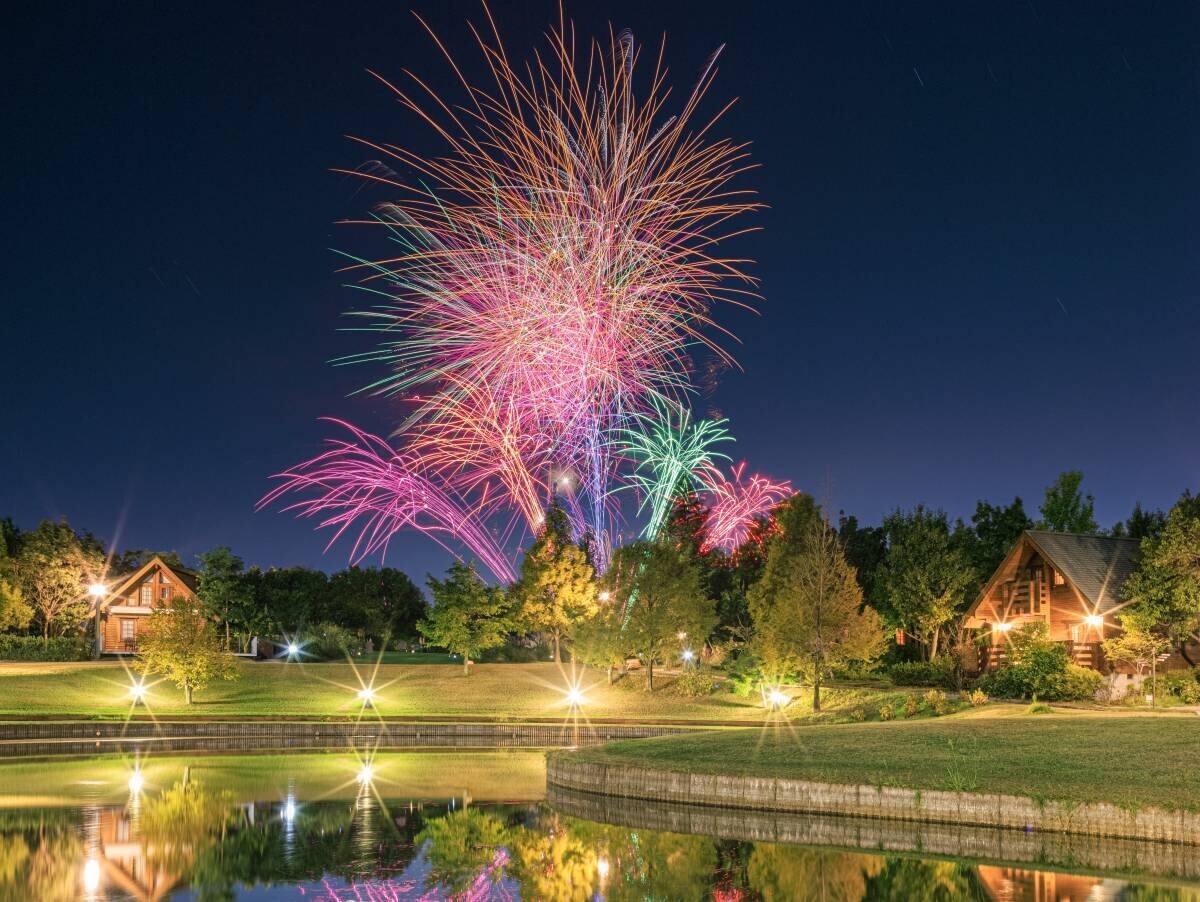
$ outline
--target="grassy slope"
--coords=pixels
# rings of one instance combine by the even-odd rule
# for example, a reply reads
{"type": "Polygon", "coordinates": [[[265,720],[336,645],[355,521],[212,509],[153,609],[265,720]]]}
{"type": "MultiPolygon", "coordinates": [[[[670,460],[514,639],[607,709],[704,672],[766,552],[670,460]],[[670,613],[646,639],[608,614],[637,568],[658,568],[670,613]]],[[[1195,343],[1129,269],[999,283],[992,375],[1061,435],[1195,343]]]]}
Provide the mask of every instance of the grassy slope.
{"type": "Polygon", "coordinates": [[[611,744],[574,753],[593,761],[641,765],[681,771],[803,778],[817,781],[1018,794],[1071,801],[1106,801],[1122,805],[1154,804],[1172,808],[1200,808],[1200,718],[1191,716],[1071,713],[1025,716],[1017,706],[989,706],[966,715],[923,721],[748,729],[611,744]]]}
{"type": "MultiPolygon", "coordinates": [[[[156,716],[278,715],[283,716],[355,716],[362,708],[355,695],[365,680],[377,687],[376,711],[385,716],[565,717],[565,692],[571,672],[570,665],[540,664],[473,665],[470,677],[462,677],[461,667],[378,665],[366,660],[353,664],[240,663],[241,680],[213,684],[198,694],[192,706],[183,705],[182,692],[166,682],[152,687],[147,704],[156,716]]],[[[0,715],[77,715],[89,717],[123,717],[131,713],[128,692],[131,677],[119,662],[70,664],[0,664],[0,715]]],[[[604,672],[585,670],[578,677],[586,692],[585,717],[723,721],[760,721],[764,714],[755,701],[722,693],[706,698],[688,699],[607,687],[604,672]]]]}

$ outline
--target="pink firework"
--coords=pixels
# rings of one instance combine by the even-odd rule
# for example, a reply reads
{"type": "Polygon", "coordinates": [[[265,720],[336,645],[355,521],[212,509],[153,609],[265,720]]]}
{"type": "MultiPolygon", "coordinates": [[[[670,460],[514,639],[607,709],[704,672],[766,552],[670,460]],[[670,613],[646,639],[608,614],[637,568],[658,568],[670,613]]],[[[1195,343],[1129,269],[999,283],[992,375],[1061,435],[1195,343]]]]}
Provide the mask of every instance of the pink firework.
{"type": "Polygon", "coordinates": [[[707,523],[707,538],[702,550],[718,549],[728,554],[732,553],[747,540],[756,521],[771,514],[775,507],[793,493],[789,482],[776,483],[761,475],[743,476],[746,465],[743,461],[731,469],[731,479],[721,475],[716,471],[712,471],[712,480],[706,487],[709,497],[709,511],[707,523]]]}
{"type": "Polygon", "coordinates": [[[568,508],[578,532],[591,532],[603,562],[615,508],[612,483],[622,480],[618,444],[632,417],[653,410],[656,399],[682,399],[691,388],[691,349],[701,348],[729,360],[711,336],[721,331],[709,314],[715,301],[744,303],[755,287],[741,260],[717,254],[721,241],[740,232],[730,221],[760,206],[732,181],[749,167],[743,145],[709,136],[726,107],[701,120],[699,105],[717,70],[715,53],[674,115],[670,115],[662,47],[653,56],[643,98],[633,89],[640,52],[627,31],[605,44],[579,42],[566,21],[549,34],[549,52],[524,63],[509,58],[488,12],[490,34],[474,32],[495,84],[471,86],[447,54],[466,99],[445,101],[414,75],[406,88],[383,82],[447,147],[432,159],[385,142],[361,141],[386,163],[351,172],[397,194],[363,223],[382,229],[394,250],[378,260],[355,259],[345,270],[379,300],[359,316],[383,337],[377,349],[350,359],[385,363],[392,371],[370,388],[418,402],[397,433],[400,451],[366,434],[290,471],[269,499],[294,490],[318,494],[294,508],[342,531],[362,518],[356,555],[379,549],[403,525],[459,539],[499,576],[513,569],[499,549],[518,532],[535,531],[562,473],[573,474],[568,508]],[[389,167],[417,173],[404,182],[389,167]],[[484,524],[502,522],[497,539],[484,524]]]}
{"type": "Polygon", "coordinates": [[[260,506],[267,506],[288,493],[300,491],[310,496],[284,508],[301,516],[319,518],[319,526],[334,528],[330,546],[348,530],[357,530],[350,556],[352,563],[384,550],[397,532],[407,527],[419,529],[453,552],[446,540],[452,538],[467,546],[500,581],[511,581],[516,577],[510,562],[493,535],[483,527],[481,513],[450,493],[441,482],[429,478],[423,471],[421,462],[394,451],[388,443],[345,422],[330,419],[350,431],[354,440],[329,440],[330,450],[279,475],[283,482],[262,499],[260,506]]]}

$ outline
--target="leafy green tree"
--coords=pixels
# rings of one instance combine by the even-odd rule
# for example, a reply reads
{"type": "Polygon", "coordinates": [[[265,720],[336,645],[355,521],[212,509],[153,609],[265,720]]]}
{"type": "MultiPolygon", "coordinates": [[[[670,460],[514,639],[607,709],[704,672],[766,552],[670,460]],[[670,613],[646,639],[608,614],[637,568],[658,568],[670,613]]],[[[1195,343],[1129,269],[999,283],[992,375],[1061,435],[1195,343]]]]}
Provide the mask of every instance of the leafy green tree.
{"type": "Polygon", "coordinates": [[[1157,665],[1159,657],[1168,653],[1173,644],[1170,638],[1161,633],[1146,629],[1141,625],[1136,617],[1122,617],[1118,615],[1122,621],[1123,631],[1118,635],[1103,640],[1102,644],[1106,658],[1111,662],[1125,664],[1133,668],[1137,673],[1150,676],[1152,705],[1157,701],[1157,665]]]}
{"type": "Polygon", "coordinates": [[[1160,510],[1148,510],[1143,507],[1140,502],[1136,502],[1133,510],[1127,520],[1116,523],[1110,531],[1110,535],[1117,537],[1125,537],[1139,540],[1156,537],[1164,530],[1166,523],[1166,514],[1160,510]]]}
{"type": "Polygon", "coordinates": [[[33,607],[26,602],[22,590],[19,585],[0,576],[0,631],[19,630],[25,629],[33,619],[34,613],[33,607]]]}
{"type": "Polygon", "coordinates": [[[502,645],[510,626],[510,613],[503,589],[487,586],[473,566],[456,561],[449,567],[446,579],[440,580],[430,576],[427,583],[432,597],[432,604],[425,618],[417,624],[418,630],[434,644],[462,656],[464,675],[468,675],[471,658],[490,648],[502,645]]]}
{"type": "Polygon", "coordinates": [[[919,505],[908,513],[896,511],[885,519],[883,525],[888,541],[888,551],[878,577],[881,595],[886,601],[881,610],[886,611],[896,626],[901,627],[924,645],[929,660],[937,658],[942,630],[963,611],[975,574],[961,539],[952,533],[946,514],[941,511],[931,511],[919,505]]]}
{"type": "Polygon", "coordinates": [[[146,632],[139,640],[139,656],[133,665],[142,674],[159,674],[179,687],[184,693],[186,705],[192,704],[194,694],[216,680],[232,681],[240,677],[235,658],[228,650],[206,612],[184,595],[175,595],[165,604],[156,608],[150,616],[146,632]]]}
{"type": "Polygon", "coordinates": [[[302,634],[316,619],[314,612],[323,609],[329,581],[324,573],[304,567],[288,567],[262,571],[254,568],[246,572],[245,577],[256,607],[270,624],[273,632],[295,637],[302,634]]]}
{"type": "Polygon", "coordinates": [[[972,527],[968,534],[967,551],[979,583],[989,578],[999,566],[1024,531],[1033,528],[1034,524],[1026,512],[1021,497],[1015,497],[1008,506],[995,505],[983,500],[977,501],[975,513],[971,517],[972,527]]]}
{"type": "Polygon", "coordinates": [[[371,636],[383,643],[392,638],[409,638],[415,635],[417,622],[426,614],[426,603],[419,587],[402,571],[392,568],[367,568],[351,567],[332,575],[324,599],[325,608],[317,619],[338,624],[371,636]]]}
{"type": "Polygon", "coordinates": [[[613,684],[614,670],[624,664],[629,648],[629,641],[621,629],[623,605],[612,601],[603,604],[594,616],[576,625],[573,634],[573,658],[587,665],[606,668],[609,684],[613,684]]]}
{"type": "Polygon", "coordinates": [[[1186,659],[1188,641],[1200,639],[1200,497],[1187,492],[1171,508],[1160,534],[1148,536],[1141,541],[1139,566],[1123,587],[1123,595],[1131,604],[1122,613],[1122,622],[1131,628],[1168,639],[1177,645],[1186,659]]]}
{"type": "Polygon", "coordinates": [[[65,521],[58,522],[44,521],[34,530],[21,535],[18,553],[11,564],[16,583],[26,603],[32,606],[44,639],[76,630],[88,620],[94,604],[87,594],[88,585],[101,577],[104,570],[103,551],[91,536],[77,534],[65,521]]]}
{"type": "Polygon", "coordinates": [[[572,542],[569,520],[562,508],[555,504],[547,510],[542,528],[523,560],[519,581],[512,592],[519,602],[518,622],[529,631],[549,633],[552,641],[555,663],[561,662],[561,639],[574,625],[594,615],[597,610],[597,593],[594,571],[584,550],[572,542]]]}
{"type": "Polygon", "coordinates": [[[665,659],[679,648],[678,634],[682,633],[697,643],[705,641],[716,622],[714,606],[702,589],[699,570],[690,552],[661,540],[654,542],[635,542],[617,549],[605,579],[606,589],[614,599],[632,599],[624,632],[631,648],[640,654],[647,667],[647,690],[653,692],[654,666],[665,659]]]}
{"type": "Polygon", "coordinates": [[[112,557],[109,568],[110,572],[120,574],[133,572],[143,566],[156,556],[172,567],[183,568],[184,563],[176,551],[158,551],[147,549],[127,549],[112,557]]]}
{"type": "Polygon", "coordinates": [[[1041,518],[1037,528],[1054,531],[1093,534],[1100,532],[1094,514],[1094,499],[1092,495],[1083,495],[1081,488],[1083,473],[1079,471],[1065,471],[1058,476],[1053,484],[1046,488],[1044,500],[1040,508],[1041,518]]]}
{"type": "Polygon", "coordinates": [[[245,651],[251,634],[267,626],[261,620],[261,611],[255,604],[251,586],[245,575],[244,561],[225,546],[220,546],[198,556],[201,565],[198,575],[197,594],[209,616],[216,619],[223,627],[226,650],[233,650],[232,638],[235,629],[239,632],[245,651]]]}
{"type": "Polygon", "coordinates": [[[854,568],[865,599],[870,603],[878,594],[876,587],[878,571],[887,553],[887,536],[882,526],[860,526],[856,517],[839,512],[838,532],[847,561],[854,568]]]}
{"type": "Polygon", "coordinates": [[[885,642],[884,626],[875,610],[863,606],[862,590],[853,569],[848,563],[837,533],[821,517],[810,497],[797,495],[780,510],[778,517],[782,532],[770,546],[763,578],[752,588],[749,599],[755,634],[750,645],[764,665],[768,677],[794,671],[801,673],[813,686],[813,711],[820,711],[820,686],[833,668],[854,661],[870,661],[882,653],[885,642]]]}

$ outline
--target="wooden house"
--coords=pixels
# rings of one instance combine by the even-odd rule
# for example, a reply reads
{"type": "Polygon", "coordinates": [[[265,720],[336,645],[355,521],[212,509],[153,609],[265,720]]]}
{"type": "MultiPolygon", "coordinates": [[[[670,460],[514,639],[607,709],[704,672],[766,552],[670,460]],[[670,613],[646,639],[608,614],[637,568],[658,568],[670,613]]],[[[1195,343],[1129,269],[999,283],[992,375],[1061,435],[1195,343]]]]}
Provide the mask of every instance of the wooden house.
{"type": "Polygon", "coordinates": [[[129,654],[137,652],[139,638],[148,626],[148,619],[153,610],[179,595],[194,599],[197,585],[197,577],[194,572],[178,566],[172,566],[156,555],[134,572],[118,578],[110,585],[107,594],[99,599],[96,620],[99,654],[129,654]]]}
{"type": "MultiPolygon", "coordinates": [[[[1067,644],[1074,662],[1106,673],[1110,669],[1103,658],[1101,640],[1112,637],[1121,628],[1114,615],[1128,604],[1121,590],[1134,570],[1139,543],[1133,539],[1028,529],[1022,534],[966,613],[966,627],[988,630],[991,638],[980,663],[980,669],[992,668],[1006,659],[1005,639],[1012,629],[1034,622],[1045,622],[1051,640],[1067,644]]],[[[1186,648],[1165,660],[1164,669],[1189,665],[1186,648]]]]}

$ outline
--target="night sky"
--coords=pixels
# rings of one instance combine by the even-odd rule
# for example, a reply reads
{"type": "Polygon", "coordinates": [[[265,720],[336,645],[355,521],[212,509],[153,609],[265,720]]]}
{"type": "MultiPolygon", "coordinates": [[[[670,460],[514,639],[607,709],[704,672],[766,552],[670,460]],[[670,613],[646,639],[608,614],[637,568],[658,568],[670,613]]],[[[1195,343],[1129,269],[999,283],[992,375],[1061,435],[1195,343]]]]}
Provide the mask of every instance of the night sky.
{"type": "MultiPolygon", "coordinates": [[[[730,347],[742,365],[696,404],[730,417],[739,457],[868,521],[920,501],[968,517],[977,499],[1024,497],[1031,513],[1059,470],[1082,468],[1103,525],[1125,517],[1135,501],[1166,508],[1184,488],[1200,488],[1200,253],[1200,9],[1193,3],[782,3],[623,2],[566,4],[584,35],[627,27],[649,44],[666,31],[673,81],[682,94],[716,45],[728,44],[706,110],[740,97],[719,133],[750,141],[760,169],[746,179],[770,206],[756,221],[764,230],[730,249],[754,258],[764,297],[759,317],[728,307],[717,315],[743,342],[730,347]]],[[[403,3],[153,3],[32,4],[6,18],[3,187],[4,311],[0,343],[5,385],[0,450],[0,512],[27,528],[59,515],[122,546],[176,549],[185,556],[226,543],[252,564],[343,567],[348,550],[283,513],[253,511],[272,473],[312,455],[330,430],[315,419],[334,414],[385,434],[398,418],[396,403],[350,392],[382,374],[369,366],[332,368],[329,359],[369,348],[373,336],[338,331],[357,296],[340,285],[333,248],[369,254],[374,235],[337,223],[388,197],[329,170],[365,161],[349,133],[436,152],[441,147],[365,70],[397,78],[407,66],[456,99],[454,78],[403,3]]],[[[417,6],[474,77],[480,69],[465,20],[481,20],[478,4],[437,1],[417,6]]],[[[524,56],[558,14],[553,2],[494,4],[509,52],[524,56]]],[[[422,578],[448,560],[427,538],[412,534],[394,542],[387,561],[422,578]]]]}

